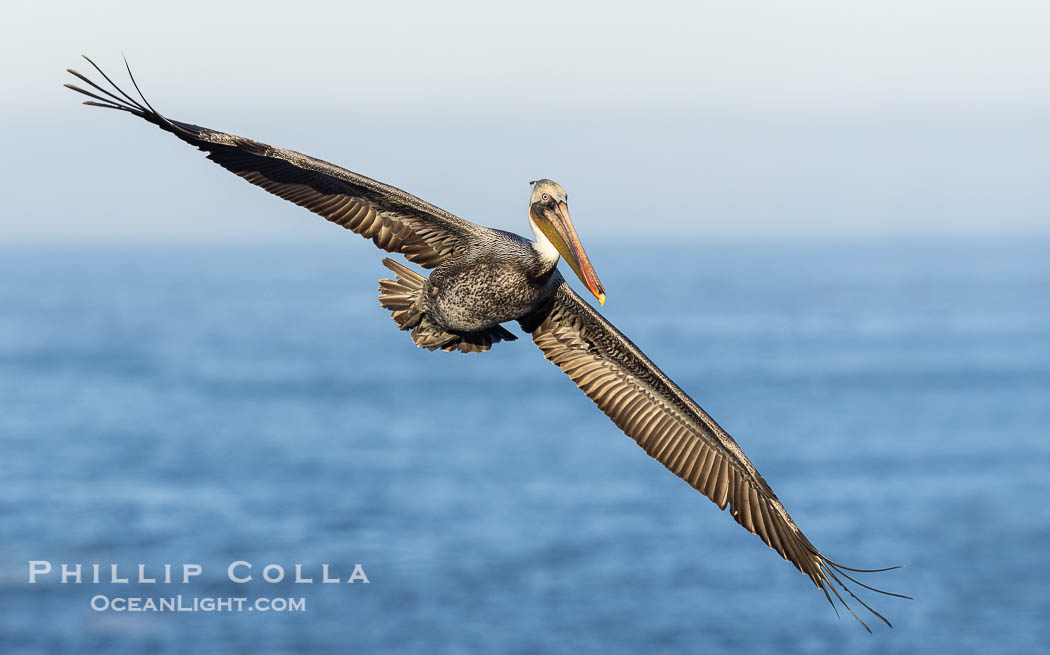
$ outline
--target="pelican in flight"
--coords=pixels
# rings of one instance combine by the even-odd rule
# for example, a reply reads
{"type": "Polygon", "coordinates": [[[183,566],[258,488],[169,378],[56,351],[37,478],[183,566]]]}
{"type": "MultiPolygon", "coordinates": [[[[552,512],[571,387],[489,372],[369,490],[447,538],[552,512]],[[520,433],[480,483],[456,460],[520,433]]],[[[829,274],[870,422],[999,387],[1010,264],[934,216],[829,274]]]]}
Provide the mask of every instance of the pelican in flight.
{"type": "Polygon", "coordinates": [[[809,578],[836,608],[835,599],[870,631],[844,599],[846,594],[888,625],[889,621],[850,591],[845,579],[874,592],[907,598],[867,586],[849,573],[873,573],[892,569],[854,569],[832,561],[812,545],[734,439],[629,340],[569,286],[556,267],[561,258],[602,305],[606,294],[570,219],[566,190],[549,178],[532,181],[528,217],[535,240],[473,224],[401,190],[312,157],[231,134],[167,118],[152,108],[127,70],[140,100],[122,91],[92,60],[85,58],[112,88],[106,89],[74,70],[68,71],[94,90],[65,85],[93,99],[84,104],[119,110],[135,115],[207,153],[207,158],[243,179],[373,241],[382,250],[403,255],[408,261],[431,271],[429,278],[387,257],[382,261],[396,279],[380,279],[380,303],[419,348],[467,353],[487,351],[494,343],[518,338],[501,324],[517,322],[549,361],[561,368],[610,419],[652,457],[713,502],[809,578]]]}

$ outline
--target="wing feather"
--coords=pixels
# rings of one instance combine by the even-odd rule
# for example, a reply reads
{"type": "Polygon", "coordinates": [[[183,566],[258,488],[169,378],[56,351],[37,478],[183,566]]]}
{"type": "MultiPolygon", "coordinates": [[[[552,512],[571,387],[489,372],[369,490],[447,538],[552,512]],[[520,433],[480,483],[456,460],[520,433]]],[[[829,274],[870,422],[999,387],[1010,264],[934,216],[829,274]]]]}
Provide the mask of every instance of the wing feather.
{"type": "Polygon", "coordinates": [[[371,240],[382,250],[402,253],[411,261],[427,268],[432,268],[465,251],[490,230],[464,220],[401,190],[304,154],[188,123],[168,119],[160,114],[142,97],[143,106],[122,90],[89,59],[85,57],[119,95],[106,90],[79,72],[69,70],[71,74],[100,92],[102,96],[71,84],[67,87],[102,102],[85,103],[128,112],[142,118],[207,153],[208,158],[231,172],[277,196],[294,203],[371,240]]]}
{"type": "MultiPolygon", "coordinates": [[[[835,588],[835,584],[888,625],[889,621],[850,592],[836,573],[851,580],[842,569],[853,571],[828,559],[808,541],[769,486],[730,435],[672,381],[630,341],[581,298],[563,280],[550,304],[522,321],[522,328],[532,332],[533,339],[548,360],[563,369],[609,418],[650,455],[723,509],[728,506],[733,519],[805,574],[832,600],[832,594],[867,629],[867,625],[852,611],[835,588]]],[[[875,589],[887,595],[905,597],[875,589]]]]}

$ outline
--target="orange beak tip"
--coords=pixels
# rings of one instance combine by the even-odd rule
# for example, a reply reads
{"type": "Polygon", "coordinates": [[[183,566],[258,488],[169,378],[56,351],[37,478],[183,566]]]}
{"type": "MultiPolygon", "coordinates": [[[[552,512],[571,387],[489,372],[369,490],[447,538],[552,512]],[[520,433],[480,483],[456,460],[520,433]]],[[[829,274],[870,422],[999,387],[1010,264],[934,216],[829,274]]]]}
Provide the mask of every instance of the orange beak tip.
{"type": "Polygon", "coordinates": [[[604,293],[599,293],[598,296],[597,295],[600,305],[604,306],[605,302],[605,295],[604,293]]]}

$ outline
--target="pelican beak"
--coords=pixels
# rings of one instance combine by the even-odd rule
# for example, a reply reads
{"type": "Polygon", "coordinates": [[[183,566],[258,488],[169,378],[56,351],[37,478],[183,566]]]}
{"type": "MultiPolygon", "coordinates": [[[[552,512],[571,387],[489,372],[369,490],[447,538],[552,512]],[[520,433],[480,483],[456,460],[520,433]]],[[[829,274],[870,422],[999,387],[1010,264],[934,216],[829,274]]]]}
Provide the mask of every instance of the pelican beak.
{"type": "Polygon", "coordinates": [[[579,278],[604,306],[605,299],[604,289],[595,272],[574,228],[565,202],[561,201],[552,207],[537,203],[532,207],[531,213],[537,225],[549,239],[579,278]]]}

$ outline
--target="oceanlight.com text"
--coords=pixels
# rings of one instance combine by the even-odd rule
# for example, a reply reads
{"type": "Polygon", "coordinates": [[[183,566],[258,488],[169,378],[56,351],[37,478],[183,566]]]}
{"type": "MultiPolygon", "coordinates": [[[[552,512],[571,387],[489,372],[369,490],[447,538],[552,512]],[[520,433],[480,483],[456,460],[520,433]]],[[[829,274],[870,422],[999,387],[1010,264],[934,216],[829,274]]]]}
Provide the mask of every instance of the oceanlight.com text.
{"type": "Polygon", "coordinates": [[[100,594],[92,597],[90,603],[92,609],[99,612],[109,611],[122,612],[306,612],[306,597],[276,597],[272,598],[262,597],[251,600],[245,597],[202,597],[178,595],[158,598],[146,597],[112,597],[100,594]]]}

